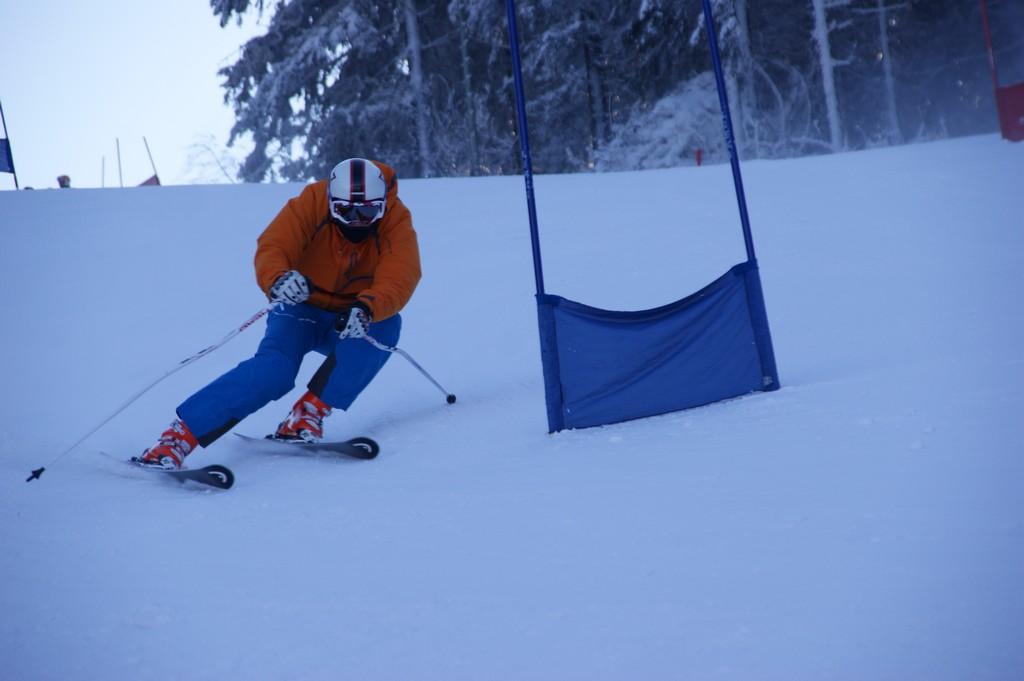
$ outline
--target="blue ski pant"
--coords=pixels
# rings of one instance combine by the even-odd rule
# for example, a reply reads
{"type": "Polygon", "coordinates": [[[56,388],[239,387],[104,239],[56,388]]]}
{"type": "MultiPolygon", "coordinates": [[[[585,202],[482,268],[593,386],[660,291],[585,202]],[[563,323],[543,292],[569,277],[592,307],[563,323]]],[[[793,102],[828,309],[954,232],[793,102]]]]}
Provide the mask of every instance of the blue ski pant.
{"type": "MultiPolygon", "coordinates": [[[[391,353],[377,349],[364,339],[339,339],[334,327],[337,313],[305,304],[276,306],[268,316],[266,333],[253,357],[243,362],[191,396],[178,406],[177,413],[205,448],[243,419],[273,400],[280,399],[292,389],[303,358],[313,350],[327,357],[308,384],[309,390],[332,408],[346,410],[386,363],[391,353]]],[[[369,334],[381,343],[390,346],[397,345],[401,328],[401,316],[395,315],[379,322],[370,323],[369,334]]]]}

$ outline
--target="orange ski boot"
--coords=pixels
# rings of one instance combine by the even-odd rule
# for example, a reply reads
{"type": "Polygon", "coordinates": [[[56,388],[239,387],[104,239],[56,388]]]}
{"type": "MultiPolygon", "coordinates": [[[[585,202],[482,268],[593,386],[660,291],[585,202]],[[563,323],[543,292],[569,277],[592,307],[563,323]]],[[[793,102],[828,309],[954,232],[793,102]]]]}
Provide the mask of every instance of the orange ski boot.
{"type": "Polygon", "coordinates": [[[162,433],[156,445],[146,450],[138,457],[133,457],[133,461],[142,465],[172,470],[181,468],[185,458],[198,444],[197,439],[181,419],[176,419],[167,430],[162,433]]]}
{"type": "Polygon", "coordinates": [[[287,418],[281,422],[271,439],[282,440],[296,440],[313,443],[319,442],[323,435],[323,421],[332,411],[333,409],[308,390],[295,404],[287,418]]]}

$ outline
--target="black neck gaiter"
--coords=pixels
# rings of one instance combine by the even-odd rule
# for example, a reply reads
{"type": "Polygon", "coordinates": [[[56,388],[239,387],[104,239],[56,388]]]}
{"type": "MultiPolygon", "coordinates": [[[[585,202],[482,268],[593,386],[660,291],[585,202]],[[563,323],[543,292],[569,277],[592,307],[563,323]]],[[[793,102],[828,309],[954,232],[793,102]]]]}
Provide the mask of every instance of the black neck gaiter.
{"type": "Polygon", "coordinates": [[[345,226],[344,224],[337,221],[333,221],[335,225],[345,239],[353,243],[361,243],[371,236],[376,234],[377,230],[377,224],[375,223],[369,227],[361,227],[361,228],[345,226]]]}

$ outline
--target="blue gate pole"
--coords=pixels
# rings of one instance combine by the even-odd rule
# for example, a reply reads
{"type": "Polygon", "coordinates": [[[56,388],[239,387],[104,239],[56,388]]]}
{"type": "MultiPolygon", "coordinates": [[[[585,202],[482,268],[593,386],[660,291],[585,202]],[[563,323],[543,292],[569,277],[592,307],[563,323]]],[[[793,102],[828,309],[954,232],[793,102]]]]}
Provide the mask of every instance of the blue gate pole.
{"type": "Polygon", "coordinates": [[[748,302],[756,342],[761,362],[763,390],[777,390],[780,386],[774,353],[757,265],[735,138],[732,124],[714,20],[710,0],[702,0],[705,22],[722,114],[723,129],[729,153],[748,260],[755,268],[745,273],[748,302]]]}
{"type": "Polygon", "coordinates": [[[541,255],[528,130],[515,5],[514,0],[506,0],[509,36],[517,110],[519,136],[530,226],[537,301],[538,323],[548,425],[549,432],[556,432],[565,428],[563,410],[559,355],[556,340],[554,311],[550,302],[546,302],[541,255]]]}
{"type": "Polygon", "coordinates": [[[748,261],[756,262],[756,258],[754,248],[738,155],[728,102],[726,88],[718,45],[717,36],[710,0],[702,0],[706,28],[722,114],[722,120],[726,144],[729,151],[734,182],[741,219],[748,261]]]}
{"type": "Polygon", "coordinates": [[[537,216],[536,212],[531,155],[530,150],[521,65],[515,5],[514,0],[507,0],[508,25],[514,81],[521,152],[527,199],[535,275],[536,291],[538,295],[545,295],[537,216]]]}

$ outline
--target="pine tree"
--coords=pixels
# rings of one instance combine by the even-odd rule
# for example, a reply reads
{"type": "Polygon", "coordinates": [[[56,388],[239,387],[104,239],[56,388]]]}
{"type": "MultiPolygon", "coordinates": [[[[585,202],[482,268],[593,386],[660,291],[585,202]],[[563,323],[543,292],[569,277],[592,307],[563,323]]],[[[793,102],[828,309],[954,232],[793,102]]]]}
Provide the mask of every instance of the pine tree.
{"type": "MultiPolygon", "coordinates": [[[[423,158],[423,141],[431,135],[424,122],[429,117],[423,91],[424,64],[415,55],[415,38],[430,39],[431,33],[410,36],[409,3],[413,1],[371,2],[363,0],[297,0],[276,3],[265,35],[252,39],[243,48],[240,60],[222,70],[228,97],[237,112],[231,139],[250,134],[255,147],[240,169],[242,178],[251,182],[266,179],[306,179],[325,176],[330,167],[343,157],[360,156],[385,159],[405,174],[421,174],[430,160],[423,158]]],[[[251,9],[248,0],[212,0],[223,23],[251,9]]]]}
{"type": "MultiPolygon", "coordinates": [[[[403,176],[468,175],[519,172],[520,165],[505,8],[501,0],[210,0],[221,25],[250,13],[263,13],[268,32],[244,44],[237,62],[222,70],[226,97],[237,113],[231,139],[248,138],[253,145],[238,174],[247,181],[323,178],[334,163],[349,156],[365,156],[391,163],[403,176]]],[[[957,0],[713,0],[738,144],[743,155],[770,158],[993,130],[996,122],[976,3],[957,0]]],[[[722,151],[715,89],[699,3],[674,0],[517,0],[531,145],[536,172],[572,172],[596,168],[654,167],[690,162],[697,146],[713,161],[722,151]]],[[[1001,24],[1021,24],[1024,13],[1010,0],[988,0],[1001,24]]],[[[1014,37],[1022,33],[1010,28],[1011,44],[997,47],[1010,68],[1015,66],[1014,37]]]]}

